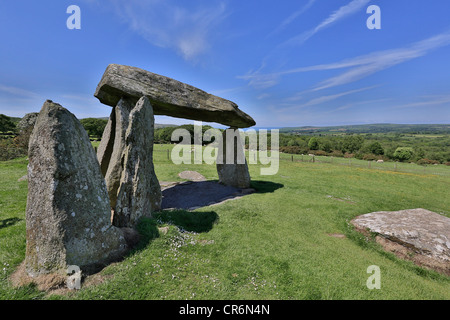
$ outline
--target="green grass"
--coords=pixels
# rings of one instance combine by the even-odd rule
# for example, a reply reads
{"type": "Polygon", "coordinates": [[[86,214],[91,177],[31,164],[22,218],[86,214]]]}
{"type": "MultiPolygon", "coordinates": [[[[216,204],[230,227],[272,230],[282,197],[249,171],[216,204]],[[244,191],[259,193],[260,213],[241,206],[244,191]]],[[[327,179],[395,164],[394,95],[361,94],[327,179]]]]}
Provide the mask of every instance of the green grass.
{"type": "MultiPolygon", "coordinates": [[[[316,162],[323,163],[328,163],[336,165],[352,166],[358,168],[364,168],[390,171],[394,171],[408,173],[427,174],[444,175],[450,177],[450,167],[442,164],[422,166],[415,163],[407,163],[387,161],[383,163],[378,163],[374,161],[361,160],[354,158],[333,157],[327,156],[314,156],[316,162]]],[[[285,161],[312,162],[312,156],[306,155],[301,155],[281,154],[280,159],[285,161]]]]}
{"type": "MultiPolygon", "coordinates": [[[[348,221],[359,215],[373,211],[424,208],[450,216],[449,178],[445,176],[407,173],[342,166],[334,164],[281,161],[279,173],[274,176],[260,176],[260,165],[250,165],[253,186],[258,192],[239,199],[189,212],[185,211],[163,212],[156,214],[154,219],[144,219],[138,228],[143,238],[137,248],[122,262],[110,265],[99,274],[104,282],[65,296],[45,296],[31,286],[13,290],[8,281],[8,277],[25,256],[25,212],[27,184],[16,180],[26,173],[26,160],[0,162],[0,267],[6,270],[0,270],[0,299],[28,299],[37,298],[66,299],[311,299],[450,299],[450,278],[423,269],[383,251],[378,245],[368,241],[349,227],[348,221]],[[365,286],[369,275],[366,271],[372,264],[381,268],[381,290],[370,290],[365,286]],[[346,238],[329,237],[334,233],[346,234],[346,238]]],[[[154,156],[156,172],[160,181],[181,181],[177,174],[184,170],[196,170],[209,179],[218,179],[215,165],[175,165],[167,160],[167,146],[156,145],[154,156]]]]}

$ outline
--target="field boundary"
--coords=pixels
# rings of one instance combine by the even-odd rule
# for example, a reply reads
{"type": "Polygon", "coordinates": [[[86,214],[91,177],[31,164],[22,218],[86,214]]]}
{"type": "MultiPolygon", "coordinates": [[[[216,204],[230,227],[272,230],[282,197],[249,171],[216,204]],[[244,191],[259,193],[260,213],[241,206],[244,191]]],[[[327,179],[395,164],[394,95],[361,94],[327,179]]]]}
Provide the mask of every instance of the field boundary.
{"type": "MultiPolygon", "coordinates": [[[[346,158],[327,156],[323,156],[303,155],[280,153],[280,161],[284,161],[304,163],[328,164],[352,167],[353,168],[361,168],[395,172],[421,174],[424,175],[435,175],[447,177],[450,177],[450,167],[447,168],[445,165],[432,165],[424,166],[413,163],[407,163],[387,161],[380,163],[373,161],[361,160],[354,158],[346,158]]],[[[171,149],[164,147],[154,148],[153,152],[158,154],[158,156],[153,158],[155,163],[160,163],[171,162],[171,149]]],[[[248,152],[247,154],[247,160],[248,158],[248,152]]]]}

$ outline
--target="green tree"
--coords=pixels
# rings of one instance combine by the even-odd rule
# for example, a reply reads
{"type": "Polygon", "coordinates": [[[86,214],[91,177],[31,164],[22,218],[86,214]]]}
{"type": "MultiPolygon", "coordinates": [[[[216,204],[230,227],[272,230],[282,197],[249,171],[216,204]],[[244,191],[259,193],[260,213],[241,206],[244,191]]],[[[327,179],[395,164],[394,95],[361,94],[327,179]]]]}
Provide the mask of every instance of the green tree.
{"type": "Polygon", "coordinates": [[[394,158],[400,161],[407,161],[411,159],[412,159],[414,152],[413,154],[413,149],[410,147],[398,147],[394,153],[394,158]]]}
{"type": "Polygon", "coordinates": [[[92,136],[97,138],[101,138],[108,121],[104,119],[94,118],[86,118],[80,120],[81,124],[83,125],[89,136],[92,136]]]}
{"type": "Polygon", "coordinates": [[[312,150],[318,150],[319,148],[319,143],[317,138],[315,137],[313,137],[309,140],[308,145],[309,149],[312,150]]]}
{"type": "Polygon", "coordinates": [[[358,135],[354,135],[350,136],[346,136],[343,141],[342,146],[343,152],[355,153],[356,151],[360,150],[364,142],[364,138],[362,136],[358,135]]]}
{"type": "Polygon", "coordinates": [[[328,153],[332,151],[332,142],[327,139],[321,139],[323,140],[319,142],[319,149],[328,153]]]}
{"type": "Polygon", "coordinates": [[[287,142],[287,146],[298,146],[298,144],[296,140],[295,139],[291,139],[287,142]]]}
{"type": "Polygon", "coordinates": [[[384,154],[384,150],[380,143],[377,141],[376,141],[369,144],[368,147],[369,152],[375,155],[382,155],[384,154]]]}

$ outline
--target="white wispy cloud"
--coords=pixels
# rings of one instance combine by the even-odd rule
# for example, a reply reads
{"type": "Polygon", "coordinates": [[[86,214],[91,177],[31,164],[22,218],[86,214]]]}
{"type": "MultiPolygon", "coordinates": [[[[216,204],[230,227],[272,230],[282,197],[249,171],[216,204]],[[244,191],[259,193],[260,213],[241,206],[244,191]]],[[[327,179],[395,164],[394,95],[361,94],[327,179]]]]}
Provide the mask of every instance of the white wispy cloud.
{"type": "Polygon", "coordinates": [[[425,98],[425,99],[421,101],[403,104],[398,105],[393,107],[396,108],[411,108],[422,107],[426,107],[445,104],[450,105],[450,95],[439,95],[437,96],[430,96],[422,97],[422,99],[425,98]]]}
{"type": "Polygon", "coordinates": [[[284,45],[301,45],[310,38],[320,31],[345,18],[355,13],[361,9],[368,4],[372,0],[353,0],[347,4],[341,7],[337,10],[315,27],[299,35],[288,40],[284,45]]]}
{"type": "MultiPolygon", "coordinates": [[[[312,99],[304,103],[296,104],[294,104],[288,107],[280,109],[277,110],[280,112],[285,112],[290,110],[299,109],[305,108],[322,104],[335,100],[342,97],[360,92],[369,90],[374,88],[378,86],[371,86],[369,87],[361,88],[347,91],[331,95],[326,95],[315,98],[312,99]]],[[[291,100],[287,99],[292,102],[292,98],[291,100]]]]}
{"type": "MultiPolygon", "coordinates": [[[[249,80],[249,85],[257,89],[266,89],[279,83],[279,76],[290,72],[280,73],[261,74],[261,70],[267,65],[269,60],[280,60],[280,57],[286,54],[286,52],[290,47],[303,44],[307,40],[320,31],[355,13],[372,0],[351,0],[348,4],[341,7],[337,10],[329,15],[328,17],[315,27],[292,38],[274,47],[268,55],[264,58],[261,66],[257,72],[249,71],[246,75],[237,77],[242,79],[249,80]]],[[[308,10],[317,0],[310,0],[305,6],[288,17],[273,31],[266,37],[268,37],[280,31],[285,28],[302,14],[308,10]]]]}
{"type": "Polygon", "coordinates": [[[357,101],[349,103],[346,104],[339,107],[338,108],[329,110],[327,113],[331,113],[338,112],[352,108],[359,107],[364,105],[373,104],[377,103],[378,104],[382,102],[385,103],[388,101],[393,100],[389,98],[383,98],[381,99],[376,99],[361,101],[357,101]]]}
{"type": "MultiPolygon", "coordinates": [[[[341,67],[341,68],[353,66],[351,69],[337,76],[328,79],[318,84],[314,90],[320,90],[345,84],[357,81],[370,75],[408,61],[414,59],[424,56],[432,51],[444,46],[450,45],[450,32],[446,32],[419,42],[415,43],[409,47],[376,52],[368,55],[357,57],[353,59],[330,65],[328,67],[335,69],[341,67]]],[[[317,70],[324,69],[328,66],[322,66],[318,66],[317,70]]]]}
{"type": "Polygon", "coordinates": [[[249,81],[249,85],[260,85],[266,88],[278,84],[281,77],[290,74],[317,71],[345,69],[348,70],[336,76],[327,79],[314,86],[310,91],[317,91],[350,83],[363,79],[373,74],[414,59],[422,57],[439,48],[450,45],[450,30],[442,33],[412,44],[406,47],[387,50],[383,50],[328,64],[322,64],[305,67],[295,68],[278,72],[263,74],[258,70],[239,77],[249,81]]]}
{"type": "Polygon", "coordinates": [[[35,98],[39,96],[35,93],[31,91],[21,88],[11,86],[7,86],[0,84],[0,92],[6,93],[7,94],[24,98],[35,98]]]}
{"type": "Polygon", "coordinates": [[[309,0],[307,4],[302,7],[301,9],[296,11],[284,20],[282,22],[279,26],[270,33],[267,37],[270,37],[280,32],[293,22],[300,16],[308,10],[317,0],[309,0]]]}
{"type": "Polygon", "coordinates": [[[121,17],[123,21],[129,25],[130,29],[136,32],[153,45],[166,48],[175,49],[185,60],[193,60],[208,50],[210,46],[211,37],[210,33],[212,29],[225,19],[227,15],[226,6],[223,2],[209,2],[207,6],[203,5],[196,8],[191,5],[189,9],[178,2],[170,0],[154,0],[144,1],[132,0],[124,1],[114,0],[113,3],[115,13],[121,17]]]}

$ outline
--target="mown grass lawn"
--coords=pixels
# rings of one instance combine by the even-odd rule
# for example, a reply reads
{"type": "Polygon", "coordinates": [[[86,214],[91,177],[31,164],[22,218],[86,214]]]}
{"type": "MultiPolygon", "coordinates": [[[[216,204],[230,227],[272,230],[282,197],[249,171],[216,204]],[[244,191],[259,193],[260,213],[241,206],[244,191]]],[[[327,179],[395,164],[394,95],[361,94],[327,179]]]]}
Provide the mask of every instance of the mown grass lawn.
{"type": "MultiPolygon", "coordinates": [[[[26,171],[26,159],[0,162],[0,299],[219,299],[450,299],[450,278],[425,270],[385,252],[377,245],[361,236],[350,228],[348,222],[356,216],[373,211],[423,208],[450,216],[450,178],[446,176],[416,174],[349,167],[333,164],[281,161],[278,174],[273,176],[260,176],[260,165],[251,165],[252,186],[257,192],[239,199],[189,212],[183,211],[157,213],[154,219],[144,219],[138,228],[144,238],[138,248],[123,261],[109,266],[94,277],[88,287],[88,280],[80,291],[64,295],[51,295],[39,292],[32,286],[16,289],[10,286],[9,276],[25,257],[25,216],[27,183],[17,181],[26,171]],[[367,268],[372,265],[380,266],[381,273],[381,289],[370,290],[365,286],[368,278],[367,268]],[[345,238],[333,237],[329,234],[345,234],[345,238]]],[[[204,165],[175,165],[167,160],[167,146],[155,147],[155,170],[160,181],[179,181],[178,173],[185,170],[195,170],[212,180],[217,179],[216,166],[204,165]]]]}

